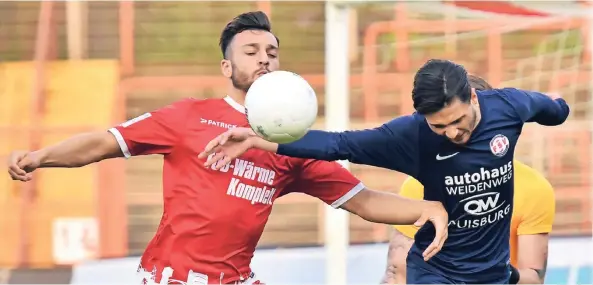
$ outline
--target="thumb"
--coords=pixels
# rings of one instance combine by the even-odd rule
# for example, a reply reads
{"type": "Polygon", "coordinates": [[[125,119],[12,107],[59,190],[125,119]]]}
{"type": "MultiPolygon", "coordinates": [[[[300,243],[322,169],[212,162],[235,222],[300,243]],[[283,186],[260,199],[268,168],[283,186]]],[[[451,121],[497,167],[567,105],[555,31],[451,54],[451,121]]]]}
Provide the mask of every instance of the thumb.
{"type": "Polygon", "coordinates": [[[428,216],[424,215],[422,215],[414,224],[414,226],[418,227],[422,227],[428,220],[429,219],[428,216]]]}
{"type": "Polygon", "coordinates": [[[27,154],[20,158],[20,159],[17,164],[17,166],[21,169],[25,170],[26,172],[30,172],[34,170],[36,167],[36,166],[30,154],[27,154]]]}

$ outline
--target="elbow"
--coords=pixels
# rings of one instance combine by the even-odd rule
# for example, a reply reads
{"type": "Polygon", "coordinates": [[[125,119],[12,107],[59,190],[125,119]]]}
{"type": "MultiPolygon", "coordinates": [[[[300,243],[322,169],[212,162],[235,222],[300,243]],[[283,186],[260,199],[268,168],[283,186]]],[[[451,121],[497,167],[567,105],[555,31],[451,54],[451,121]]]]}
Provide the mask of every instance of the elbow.
{"type": "Polygon", "coordinates": [[[557,114],[558,114],[557,119],[557,125],[563,124],[567,119],[570,113],[570,109],[567,103],[562,99],[557,99],[556,102],[559,106],[560,109],[557,114]]]}

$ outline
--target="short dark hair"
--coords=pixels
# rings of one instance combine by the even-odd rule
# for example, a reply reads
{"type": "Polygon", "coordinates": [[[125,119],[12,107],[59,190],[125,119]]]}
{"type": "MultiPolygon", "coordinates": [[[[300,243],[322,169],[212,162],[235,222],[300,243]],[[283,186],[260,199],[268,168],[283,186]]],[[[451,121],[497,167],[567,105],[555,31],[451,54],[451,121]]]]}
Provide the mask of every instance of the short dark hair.
{"type": "Polygon", "coordinates": [[[467,72],[464,67],[449,60],[431,59],[424,64],[417,72],[414,78],[412,96],[415,110],[420,114],[425,115],[436,113],[449,104],[456,98],[465,103],[469,102],[471,97],[471,88],[469,84],[467,72]]]}
{"type": "MultiPolygon", "coordinates": [[[[271,33],[271,24],[268,17],[264,12],[260,11],[256,11],[250,12],[243,13],[237,16],[231,21],[226,25],[221,34],[219,42],[220,47],[222,52],[223,58],[227,59],[227,51],[230,44],[235,36],[240,33],[247,30],[259,30],[266,31],[271,33]]],[[[279,39],[275,36],[278,43],[279,45],[279,39]]]]}
{"type": "Polygon", "coordinates": [[[478,76],[474,75],[469,75],[468,78],[471,87],[479,91],[483,91],[492,90],[494,89],[486,80],[478,76]]]}

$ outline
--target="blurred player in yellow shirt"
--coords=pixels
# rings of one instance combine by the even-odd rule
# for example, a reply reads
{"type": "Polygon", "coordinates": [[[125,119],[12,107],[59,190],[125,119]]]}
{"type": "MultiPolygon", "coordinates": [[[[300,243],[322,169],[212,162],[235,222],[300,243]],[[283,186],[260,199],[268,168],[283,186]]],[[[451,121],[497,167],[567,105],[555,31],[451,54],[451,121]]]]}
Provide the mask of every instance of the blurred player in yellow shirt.
{"type": "MultiPolygon", "coordinates": [[[[555,197],[552,187],[545,177],[530,167],[518,161],[514,161],[515,168],[514,207],[512,215],[510,245],[511,264],[514,268],[513,276],[511,282],[523,284],[543,284],[547,265],[549,232],[551,232],[555,214],[555,197]]],[[[418,228],[411,225],[406,226],[396,226],[390,242],[386,272],[382,284],[406,284],[406,258],[418,228]]],[[[409,176],[403,184],[399,194],[405,197],[415,199],[424,199],[424,188],[422,184],[409,176]]],[[[493,89],[487,82],[477,76],[470,76],[470,82],[473,88],[480,90],[493,89]]]]}

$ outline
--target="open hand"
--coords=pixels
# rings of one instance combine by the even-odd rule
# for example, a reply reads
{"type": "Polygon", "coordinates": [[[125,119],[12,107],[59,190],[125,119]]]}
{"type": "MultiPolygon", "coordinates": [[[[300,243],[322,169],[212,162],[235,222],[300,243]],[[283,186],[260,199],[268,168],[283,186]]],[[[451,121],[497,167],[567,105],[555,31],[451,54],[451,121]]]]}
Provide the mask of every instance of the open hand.
{"type": "Polygon", "coordinates": [[[432,206],[427,208],[422,214],[420,218],[414,223],[414,226],[421,227],[428,221],[429,221],[434,225],[435,229],[435,237],[432,243],[427,247],[423,253],[424,260],[427,261],[439,252],[442,248],[445,242],[448,237],[448,213],[440,202],[434,202],[430,201],[434,204],[432,206]]]}
{"type": "Polygon", "coordinates": [[[209,142],[206,146],[204,150],[197,156],[201,159],[209,158],[205,164],[206,167],[213,165],[214,169],[217,169],[225,165],[235,158],[241,155],[253,146],[252,142],[248,139],[258,136],[249,128],[233,128],[221,134],[209,142]]]}
{"type": "Polygon", "coordinates": [[[13,151],[9,156],[7,163],[8,168],[8,172],[12,179],[13,180],[17,180],[25,182],[30,181],[32,178],[31,172],[32,172],[40,166],[40,162],[38,156],[31,152],[25,151],[13,151]]]}

